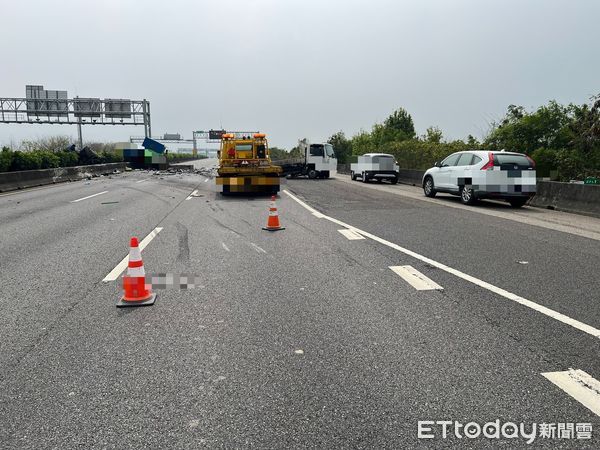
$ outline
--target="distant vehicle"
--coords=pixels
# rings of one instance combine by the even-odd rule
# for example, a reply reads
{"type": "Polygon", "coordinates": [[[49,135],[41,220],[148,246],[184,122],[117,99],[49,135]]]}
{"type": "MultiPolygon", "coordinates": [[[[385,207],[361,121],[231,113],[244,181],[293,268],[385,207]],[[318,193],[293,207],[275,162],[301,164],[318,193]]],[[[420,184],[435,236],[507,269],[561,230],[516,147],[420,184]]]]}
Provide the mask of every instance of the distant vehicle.
{"type": "Polygon", "coordinates": [[[263,193],[276,194],[280,187],[279,178],[281,174],[281,168],[271,163],[266,136],[262,133],[256,133],[251,136],[237,136],[232,133],[224,133],[221,137],[221,144],[219,152],[219,166],[217,172],[216,185],[222,186],[222,194],[237,193],[263,193]]]}
{"type": "Polygon", "coordinates": [[[337,171],[337,160],[334,153],[332,144],[326,143],[310,143],[307,139],[303,139],[298,142],[301,157],[275,161],[274,163],[279,165],[282,169],[284,175],[291,177],[306,176],[311,179],[322,178],[329,178],[331,173],[337,171]]]}
{"type": "Polygon", "coordinates": [[[379,181],[386,180],[393,184],[397,183],[399,175],[399,168],[393,155],[381,153],[368,153],[358,157],[358,162],[351,164],[351,179],[356,180],[359,176],[364,183],[373,179],[379,181]]]}
{"type": "Polygon", "coordinates": [[[422,182],[424,193],[427,197],[434,197],[438,192],[442,192],[460,196],[462,203],[470,205],[483,198],[500,199],[507,200],[515,209],[522,206],[536,193],[536,178],[535,163],[528,155],[512,152],[466,151],[454,153],[425,172],[422,182]]]}

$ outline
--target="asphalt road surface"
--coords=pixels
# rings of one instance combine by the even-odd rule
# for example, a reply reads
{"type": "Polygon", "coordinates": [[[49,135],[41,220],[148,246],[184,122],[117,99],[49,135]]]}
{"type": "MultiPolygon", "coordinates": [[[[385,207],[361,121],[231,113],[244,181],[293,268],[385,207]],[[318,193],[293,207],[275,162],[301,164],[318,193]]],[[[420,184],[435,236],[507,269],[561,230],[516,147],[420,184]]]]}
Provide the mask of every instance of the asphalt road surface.
{"type": "MultiPolygon", "coordinates": [[[[528,207],[517,211],[491,201],[476,207],[462,207],[456,198],[440,196],[431,202],[413,187],[355,183],[342,174],[328,180],[288,180],[276,202],[285,231],[270,233],[261,229],[267,222],[269,197],[220,197],[210,174],[134,172],[0,195],[0,448],[369,448],[527,448],[525,437],[473,438],[454,432],[454,422],[485,424],[489,422],[524,424],[528,432],[536,424],[538,433],[530,448],[600,448],[600,425],[595,380],[600,380],[600,220],[528,207]],[[193,289],[159,289],[155,306],[119,309],[114,306],[123,292],[119,279],[104,281],[127,254],[130,236],[142,238],[156,233],[142,252],[146,273],[190,274],[198,280],[193,289]],[[569,371],[584,371],[592,380],[575,388],[560,387],[543,374],[569,371]],[[421,433],[434,438],[419,438],[419,421],[453,421],[445,439],[440,425],[422,425],[421,433]],[[544,424],[555,424],[555,438],[540,436],[544,424]],[[587,424],[591,424],[591,439],[585,439],[587,424]]],[[[213,160],[196,163],[209,168],[213,160]]]]}

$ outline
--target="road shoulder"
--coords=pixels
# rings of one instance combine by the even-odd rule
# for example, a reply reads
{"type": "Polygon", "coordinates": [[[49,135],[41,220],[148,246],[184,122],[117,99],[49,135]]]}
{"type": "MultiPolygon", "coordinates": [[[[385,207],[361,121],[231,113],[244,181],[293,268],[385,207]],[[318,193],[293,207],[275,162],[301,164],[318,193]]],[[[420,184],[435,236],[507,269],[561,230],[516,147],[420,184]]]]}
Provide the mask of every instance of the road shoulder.
{"type": "Polygon", "coordinates": [[[518,210],[512,209],[509,205],[498,202],[484,201],[475,206],[462,205],[457,197],[442,194],[439,198],[428,198],[424,196],[420,187],[405,185],[398,185],[363,183],[359,184],[351,180],[348,175],[336,174],[334,178],[337,182],[352,184],[357,186],[410,198],[418,201],[431,203],[441,206],[465,210],[471,213],[476,213],[514,221],[530,225],[537,226],[600,241],[600,219],[558,211],[547,210],[530,207],[524,207],[518,210]]]}

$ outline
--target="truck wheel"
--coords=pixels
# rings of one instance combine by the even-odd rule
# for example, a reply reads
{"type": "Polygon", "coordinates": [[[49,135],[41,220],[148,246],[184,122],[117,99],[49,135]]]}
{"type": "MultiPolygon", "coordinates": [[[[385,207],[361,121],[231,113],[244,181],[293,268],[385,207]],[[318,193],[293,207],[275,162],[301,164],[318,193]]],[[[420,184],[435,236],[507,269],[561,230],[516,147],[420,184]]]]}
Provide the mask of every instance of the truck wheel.
{"type": "Polygon", "coordinates": [[[325,179],[326,179],[330,177],[330,172],[328,171],[323,171],[325,172],[322,172],[324,180],[325,179]]]}
{"type": "Polygon", "coordinates": [[[368,181],[367,176],[365,172],[362,172],[362,181],[363,183],[367,183],[368,181]]]}
{"type": "Polygon", "coordinates": [[[398,179],[397,177],[393,177],[395,178],[390,179],[390,183],[394,185],[398,183],[398,179]]]}
{"type": "Polygon", "coordinates": [[[351,180],[356,181],[356,176],[354,172],[355,171],[351,171],[350,176],[351,174],[351,180]]]}
{"type": "Polygon", "coordinates": [[[311,179],[316,179],[318,177],[319,173],[319,172],[314,169],[310,169],[308,172],[308,178],[311,179]]]}

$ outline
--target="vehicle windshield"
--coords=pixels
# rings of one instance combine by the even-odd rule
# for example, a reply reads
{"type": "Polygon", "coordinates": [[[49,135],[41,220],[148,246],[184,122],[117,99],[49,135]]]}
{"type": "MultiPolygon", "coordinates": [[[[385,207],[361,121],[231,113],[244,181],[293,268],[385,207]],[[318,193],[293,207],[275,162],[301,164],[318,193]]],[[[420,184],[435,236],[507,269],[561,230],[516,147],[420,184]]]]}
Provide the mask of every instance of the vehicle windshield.
{"type": "Polygon", "coordinates": [[[311,144],[310,147],[310,155],[313,156],[324,156],[324,146],[321,144],[311,144]]]}
{"type": "Polygon", "coordinates": [[[335,152],[334,154],[333,146],[330,144],[324,144],[325,154],[327,156],[333,158],[335,157],[335,152]]]}

